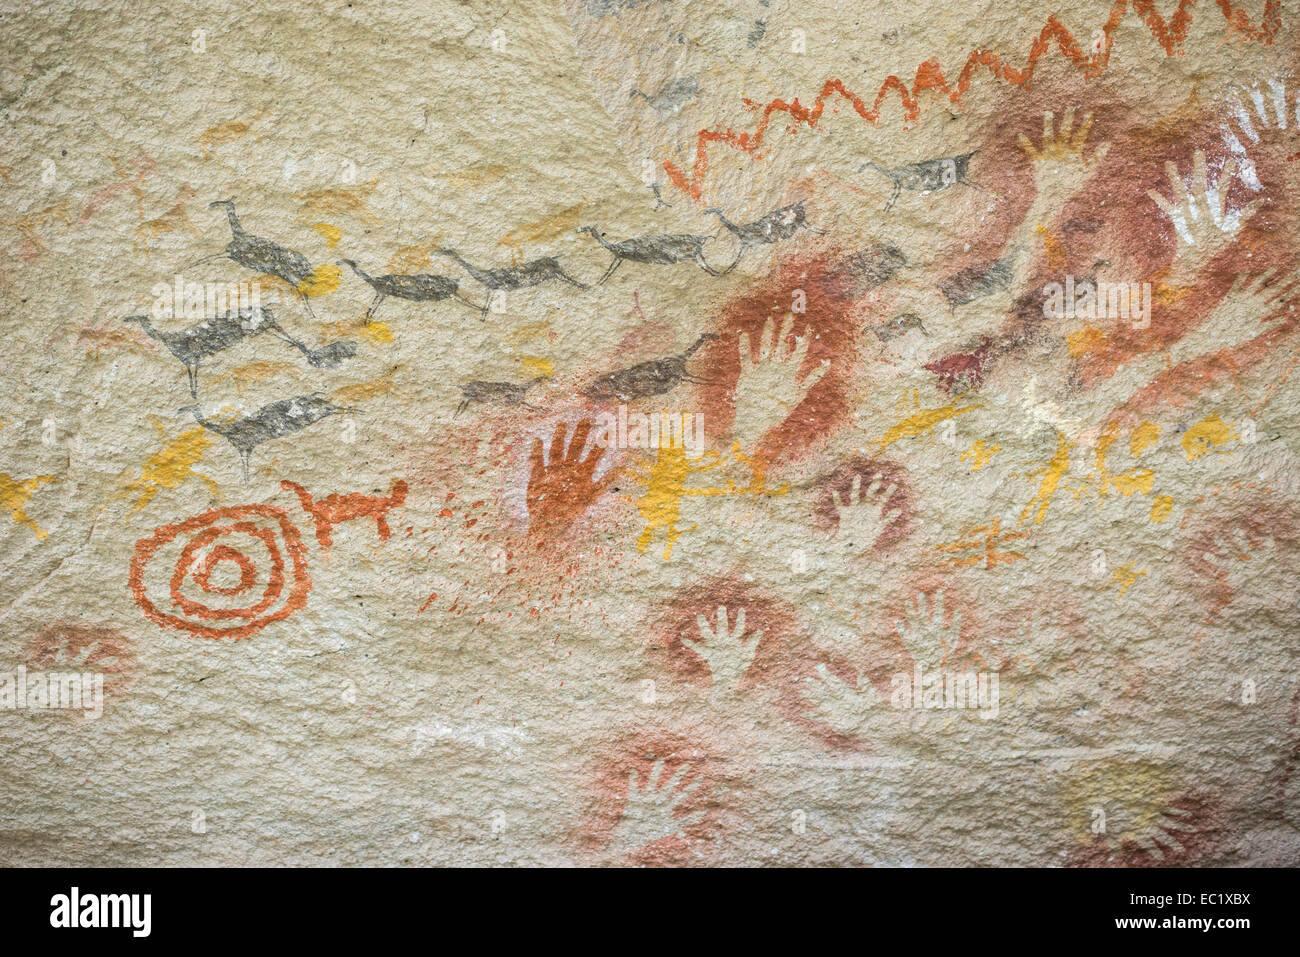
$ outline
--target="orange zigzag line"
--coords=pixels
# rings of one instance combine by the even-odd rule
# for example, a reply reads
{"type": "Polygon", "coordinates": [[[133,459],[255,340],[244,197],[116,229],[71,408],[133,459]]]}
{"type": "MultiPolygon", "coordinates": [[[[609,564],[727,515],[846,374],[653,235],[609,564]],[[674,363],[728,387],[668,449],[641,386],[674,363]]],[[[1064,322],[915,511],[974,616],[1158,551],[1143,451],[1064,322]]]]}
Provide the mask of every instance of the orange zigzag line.
{"type": "MultiPolygon", "coordinates": [[[[1002,61],[995,53],[978,49],[971,52],[953,87],[948,84],[940,64],[932,57],[919,66],[911,89],[894,74],[882,83],[870,107],[838,79],[828,79],[811,108],[778,98],[765,105],[758,127],[751,133],[708,129],[699,131],[693,168],[690,177],[669,160],[662,165],[672,184],[698,201],[701,197],[710,144],[720,143],[740,151],[752,152],[761,145],[774,113],[785,112],[797,122],[815,128],[832,93],[842,96],[865,121],[875,124],[880,116],[880,106],[891,92],[897,92],[908,123],[920,116],[920,94],[932,90],[948,93],[951,102],[957,103],[970,86],[972,76],[980,67],[1016,86],[1028,89],[1038,60],[1055,45],[1064,56],[1083,69],[1089,79],[1100,75],[1108,64],[1113,34],[1128,11],[1130,0],[1115,0],[1105,25],[1101,29],[1104,39],[1099,49],[1086,56],[1077,40],[1055,15],[1050,16],[1029,50],[1027,67],[1020,70],[1002,61]]],[[[1179,0],[1178,8],[1167,23],[1156,9],[1153,0],[1133,0],[1133,7],[1167,55],[1175,55],[1187,34],[1196,0],[1179,0]]],[[[1230,27],[1253,40],[1271,44],[1281,27],[1281,0],[1266,0],[1261,25],[1253,26],[1244,12],[1227,0],[1215,0],[1230,27]]],[[[757,109],[760,105],[746,98],[745,105],[757,109]]]]}

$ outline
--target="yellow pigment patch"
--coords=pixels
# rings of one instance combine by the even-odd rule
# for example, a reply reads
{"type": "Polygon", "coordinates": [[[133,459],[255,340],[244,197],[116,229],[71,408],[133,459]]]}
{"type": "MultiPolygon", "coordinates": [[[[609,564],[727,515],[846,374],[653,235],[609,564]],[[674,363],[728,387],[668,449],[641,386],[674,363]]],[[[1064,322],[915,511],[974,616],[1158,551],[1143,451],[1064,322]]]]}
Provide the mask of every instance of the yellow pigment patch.
{"type": "Polygon", "coordinates": [[[55,480],[57,476],[51,475],[36,476],[26,479],[15,479],[7,473],[0,473],[0,507],[8,509],[12,522],[28,526],[40,541],[47,537],[47,533],[25,514],[24,508],[34,491],[43,485],[55,480]]]}
{"type": "Polygon", "coordinates": [[[1174,502],[1172,497],[1165,495],[1159,495],[1152,502],[1149,519],[1152,523],[1162,523],[1170,516],[1174,502]]]}
{"type": "Polygon", "coordinates": [[[373,344],[388,344],[394,342],[394,337],[389,326],[385,323],[380,321],[372,321],[371,323],[362,325],[356,329],[356,333],[373,344]]]}
{"type": "Polygon", "coordinates": [[[554,366],[553,362],[546,358],[531,356],[521,356],[519,361],[524,370],[536,376],[544,376],[549,377],[553,376],[554,366]]]}
{"type": "Polygon", "coordinates": [[[1119,597],[1122,597],[1131,586],[1136,583],[1139,577],[1147,574],[1147,569],[1136,570],[1131,562],[1114,570],[1108,585],[1115,584],[1120,585],[1119,597]]]}
{"type": "Polygon", "coordinates": [[[338,266],[333,264],[323,264],[315,269],[312,274],[297,285],[298,291],[307,297],[327,295],[337,290],[341,282],[342,272],[338,266]]]}
{"type": "Polygon", "coordinates": [[[1186,453],[1188,461],[1196,460],[1213,448],[1219,447],[1238,437],[1236,432],[1216,414],[1212,414],[1190,427],[1184,435],[1181,443],[1186,453]]]}
{"type": "Polygon", "coordinates": [[[1161,432],[1160,426],[1150,421],[1144,421],[1135,427],[1131,433],[1129,447],[1131,455],[1137,457],[1156,442],[1161,432]]]}
{"type": "Polygon", "coordinates": [[[210,443],[208,431],[200,426],[185,431],[165,444],[145,461],[141,467],[139,477],[125,487],[116,498],[121,499],[133,494],[138,496],[132,512],[137,512],[145,508],[159,492],[165,489],[175,489],[193,476],[203,480],[215,495],[218,486],[211,478],[195,471],[194,467],[202,458],[210,443]]]}
{"type": "Polygon", "coordinates": [[[1042,524],[1053,497],[1058,489],[1061,480],[1070,467],[1070,451],[1072,445],[1063,433],[1058,432],[1058,444],[1056,452],[1046,468],[1036,473],[1043,476],[1038,492],[1022,511],[1018,521],[1024,523],[1032,513],[1034,524],[1042,524]]]}
{"type": "Polygon", "coordinates": [[[1067,347],[1070,356],[1076,359],[1098,350],[1105,346],[1107,340],[1105,335],[1101,330],[1091,327],[1085,328],[1069,334],[1067,338],[1067,347]]]}
{"type": "Polygon", "coordinates": [[[337,227],[327,223],[320,222],[311,224],[311,228],[322,236],[325,240],[329,249],[334,249],[338,244],[341,238],[342,234],[341,230],[337,227]]]}
{"type": "Polygon", "coordinates": [[[899,440],[928,434],[941,422],[982,407],[982,403],[959,407],[955,401],[945,406],[917,413],[904,419],[893,426],[884,434],[877,444],[879,452],[899,440]]]}
{"type": "Polygon", "coordinates": [[[990,461],[992,456],[1000,450],[1000,446],[995,444],[991,446],[987,445],[985,441],[981,439],[972,444],[969,448],[960,455],[960,461],[971,461],[970,471],[974,472],[980,470],[990,461]]]}

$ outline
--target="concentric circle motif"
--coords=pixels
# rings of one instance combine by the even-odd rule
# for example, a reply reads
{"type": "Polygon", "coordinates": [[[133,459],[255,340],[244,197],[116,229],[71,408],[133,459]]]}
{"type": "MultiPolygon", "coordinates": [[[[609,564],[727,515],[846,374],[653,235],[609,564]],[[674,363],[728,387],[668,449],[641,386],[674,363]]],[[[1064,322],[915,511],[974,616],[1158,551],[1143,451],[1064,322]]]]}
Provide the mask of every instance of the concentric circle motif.
{"type": "Polygon", "coordinates": [[[288,617],[304,606],[311,587],[305,548],[299,532],[283,509],[266,505],[243,505],[210,510],[178,523],[164,525],[136,543],[128,583],[136,601],[149,619],[160,626],[187,631],[206,638],[238,640],[249,637],[271,623],[288,617]],[[156,598],[165,591],[166,599],[156,598]]]}

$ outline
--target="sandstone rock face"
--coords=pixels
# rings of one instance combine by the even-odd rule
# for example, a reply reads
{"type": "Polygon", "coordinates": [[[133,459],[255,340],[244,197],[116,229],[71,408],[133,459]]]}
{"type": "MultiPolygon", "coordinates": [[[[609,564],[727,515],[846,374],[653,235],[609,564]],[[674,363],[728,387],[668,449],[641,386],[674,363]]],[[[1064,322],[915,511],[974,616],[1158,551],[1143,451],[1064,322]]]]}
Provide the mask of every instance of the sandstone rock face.
{"type": "Polygon", "coordinates": [[[1298,272],[1300,97],[1295,14],[1268,0],[1060,9],[1052,4],[864,4],[626,0],[105,5],[56,1],[4,14],[0,194],[1,447],[0,861],[6,864],[1283,865],[1300,863],[1298,272]]]}

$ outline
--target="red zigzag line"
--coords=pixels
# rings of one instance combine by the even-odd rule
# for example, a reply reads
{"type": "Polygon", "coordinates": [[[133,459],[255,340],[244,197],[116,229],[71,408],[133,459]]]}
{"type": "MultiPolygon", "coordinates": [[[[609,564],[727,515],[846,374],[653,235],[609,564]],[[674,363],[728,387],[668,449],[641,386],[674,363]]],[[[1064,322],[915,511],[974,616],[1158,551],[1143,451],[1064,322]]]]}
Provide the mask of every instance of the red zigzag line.
{"type": "MultiPolygon", "coordinates": [[[[690,177],[669,160],[662,165],[672,184],[698,201],[701,197],[710,144],[717,143],[750,153],[761,145],[774,113],[786,112],[797,122],[815,128],[832,93],[842,96],[865,121],[877,123],[881,104],[891,92],[897,92],[907,123],[921,115],[920,94],[932,90],[948,93],[950,101],[956,104],[968,89],[976,69],[987,68],[994,77],[1028,89],[1037,63],[1055,45],[1063,55],[1085,71],[1087,78],[1100,76],[1108,64],[1113,34],[1128,11],[1130,0],[1115,0],[1105,25],[1101,28],[1102,42],[1087,56],[1077,40],[1055,15],[1050,16],[1029,50],[1027,67],[1021,70],[1003,62],[995,53],[977,49],[970,54],[953,87],[948,84],[939,62],[931,57],[919,66],[911,89],[895,75],[890,75],[879,88],[871,107],[835,77],[827,80],[811,108],[778,98],[765,105],[759,126],[751,133],[708,129],[698,132],[695,159],[690,177]]],[[[1133,7],[1167,55],[1176,55],[1188,32],[1196,0],[1180,0],[1176,11],[1167,23],[1150,0],[1133,0],[1133,7]]],[[[1251,39],[1271,44],[1281,28],[1281,0],[1266,0],[1261,25],[1253,26],[1244,12],[1227,0],[1215,0],[1230,27],[1251,39]]],[[[746,105],[756,108],[760,105],[746,99],[746,105]]]]}

